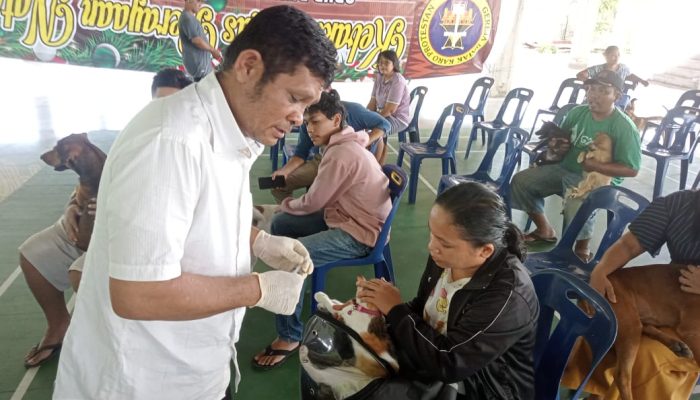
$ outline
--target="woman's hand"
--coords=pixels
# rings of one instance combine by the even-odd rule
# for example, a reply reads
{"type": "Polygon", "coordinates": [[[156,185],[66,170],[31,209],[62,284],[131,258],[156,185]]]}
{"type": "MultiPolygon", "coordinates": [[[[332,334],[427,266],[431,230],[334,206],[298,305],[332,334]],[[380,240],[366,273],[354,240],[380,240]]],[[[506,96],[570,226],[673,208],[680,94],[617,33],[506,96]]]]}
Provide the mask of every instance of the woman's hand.
{"type": "Polygon", "coordinates": [[[681,290],[687,292],[695,294],[700,294],[700,267],[693,265],[688,265],[686,268],[681,270],[681,276],[679,277],[679,281],[681,286],[681,290]]]}
{"type": "Polygon", "coordinates": [[[612,303],[616,303],[616,297],[614,292],[613,287],[606,274],[598,270],[594,269],[590,277],[589,285],[598,292],[605,297],[612,303]]]}
{"type": "Polygon", "coordinates": [[[382,279],[373,279],[368,281],[359,282],[358,285],[361,289],[358,294],[358,298],[363,301],[374,305],[385,315],[395,306],[401,304],[402,302],[399,290],[390,283],[382,279]]]}

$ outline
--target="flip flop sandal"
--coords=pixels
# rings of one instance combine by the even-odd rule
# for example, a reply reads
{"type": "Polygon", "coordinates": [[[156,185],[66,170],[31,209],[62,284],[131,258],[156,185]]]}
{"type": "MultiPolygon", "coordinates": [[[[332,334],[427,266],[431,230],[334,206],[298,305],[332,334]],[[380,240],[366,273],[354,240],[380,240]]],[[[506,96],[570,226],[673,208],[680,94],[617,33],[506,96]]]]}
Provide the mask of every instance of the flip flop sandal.
{"type": "Polygon", "coordinates": [[[270,345],[266,346],[263,356],[282,356],[282,359],[276,363],[268,365],[261,364],[252,357],[251,363],[253,368],[258,370],[265,371],[273,369],[281,365],[292,355],[299,349],[299,343],[294,349],[288,350],[276,349],[272,349],[270,345]]]}
{"type": "Polygon", "coordinates": [[[538,234],[534,231],[531,232],[524,235],[523,236],[523,240],[526,244],[547,243],[556,243],[558,239],[556,236],[548,238],[543,237],[538,234]]]}
{"type": "Polygon", "coordinates": [[[585,253],[575,252],[575,255],[583,261],[583,262],[588,263],[592,260],[593,256],[592,252],[588,251],[590,252],[585,253]]]}
{"type": "Polygon", "coordinates": [[[50,353],[44,358],[36,362],[32,363],[25,361],[24,365],[27,369],[39,366],[49,361],[57,356],[60,352],[62,347],[62,343],[56,343],[54,344],[41,346],[35,345],[30,351],[27,358],[32,358],[38,354],[45,351],[50,351],[50,353]]]}

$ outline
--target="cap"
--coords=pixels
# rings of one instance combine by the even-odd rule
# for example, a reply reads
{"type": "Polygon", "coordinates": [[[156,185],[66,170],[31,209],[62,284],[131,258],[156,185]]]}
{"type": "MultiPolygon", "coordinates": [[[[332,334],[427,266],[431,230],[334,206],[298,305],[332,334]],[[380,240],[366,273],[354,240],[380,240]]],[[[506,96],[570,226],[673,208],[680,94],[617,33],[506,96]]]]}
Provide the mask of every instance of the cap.
{"type": "Polygon", "coordinates": [[[621,93],[624,91],[624,82],[621,77],[614,72],[609,70],[603,70],[594,77],[586,80],[584,84],[588,85],[593,84],[597,84],[605,86],[614,87],[621,93]]]}

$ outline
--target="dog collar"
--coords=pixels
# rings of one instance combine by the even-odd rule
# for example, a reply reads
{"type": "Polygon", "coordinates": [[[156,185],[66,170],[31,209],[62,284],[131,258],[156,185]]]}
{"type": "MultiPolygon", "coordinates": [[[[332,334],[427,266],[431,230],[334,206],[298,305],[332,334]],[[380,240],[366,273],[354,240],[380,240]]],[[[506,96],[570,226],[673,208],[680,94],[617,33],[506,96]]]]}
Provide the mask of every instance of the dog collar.
{"type": "Polygon", "coordinates": [[[347,312],[348,315],[351,315],[353,311],[361,312],[370,315],[377,317],[381,317],[382,315],[380,311],[376,310],[372,310],[365,307],[361,305],[354,299],[352,301],[353,307],[349,310],[347,312]]]}

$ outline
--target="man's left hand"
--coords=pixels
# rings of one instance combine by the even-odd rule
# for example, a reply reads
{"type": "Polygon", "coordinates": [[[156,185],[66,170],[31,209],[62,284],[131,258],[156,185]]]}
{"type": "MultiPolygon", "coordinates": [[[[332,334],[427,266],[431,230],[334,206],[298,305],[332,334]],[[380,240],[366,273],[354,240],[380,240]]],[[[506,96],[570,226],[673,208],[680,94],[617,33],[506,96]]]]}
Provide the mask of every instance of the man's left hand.
{"type": "Polygon", "coordinates": [[[261,230],[256,237],[252,247],[253,253],[256,256],[272,268],[289,272],[295,272],[301,275],[307,275],[313,273],[313,265],[308,251],[300,241],[290,238],[281,236],[271,235],[266,232],[261,230]]]}
{"type": "Polygon", "coordinates": [[[680,286],[681,290],[690,293],[696,294],[700,294],[700,267],[692,265],[688,265],[686,268],[681,270],[681,275],[679,278],[680,286]]]}

